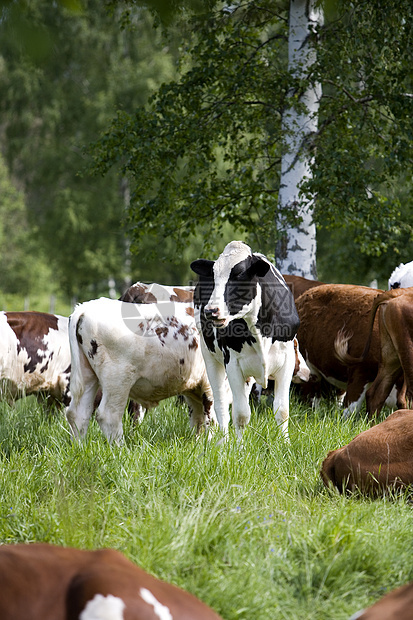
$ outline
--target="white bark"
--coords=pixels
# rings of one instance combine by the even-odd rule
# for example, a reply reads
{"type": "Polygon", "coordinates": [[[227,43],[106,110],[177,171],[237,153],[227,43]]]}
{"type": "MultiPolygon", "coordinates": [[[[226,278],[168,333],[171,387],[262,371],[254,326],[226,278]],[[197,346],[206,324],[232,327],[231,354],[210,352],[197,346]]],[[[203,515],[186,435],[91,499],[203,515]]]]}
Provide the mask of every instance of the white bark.
{"type": "MultiPolygon", "coordinates": [[[[287,210],[295,209],[302,220],[297,228],[286,227],[282,214],[276,223],[285,231],[285,235],[277,248],[277,267],[284,273],[299,275],[311,279],[316,279],[316,232],[313,220],[313,205],[300,194],[300,183],[311,176],[311,159],[305,148],[307,136],[317,130],[319,102],[321,95],[321,85],[317,84],[306,90],[301,99],[306,108],[305,112],[299,113],[292,107],[286,110],[283,117],[286,150],[282,157],[279,199],[279,207],[281,214],[287,210]]],[[[316,53],[309,36],[314,26],[322,25],[323,17],[321,8],[315,6],[315,0],[290,0],[289,48],[289,68],[297,77],[305,79],[310,74],[312,65],[316,59],[316,53]]]]}

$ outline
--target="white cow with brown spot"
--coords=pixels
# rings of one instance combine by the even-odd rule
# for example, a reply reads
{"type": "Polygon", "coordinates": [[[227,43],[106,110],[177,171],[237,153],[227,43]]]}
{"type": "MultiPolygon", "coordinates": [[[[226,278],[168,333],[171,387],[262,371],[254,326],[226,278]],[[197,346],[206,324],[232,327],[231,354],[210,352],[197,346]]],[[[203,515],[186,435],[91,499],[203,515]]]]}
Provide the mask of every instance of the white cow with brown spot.
{"type": "Polygon", "coordinates": [[[105,298],[99,298],[79,305],[70,318],[69,336],[72,362],[71,379],[71,402],[67,410],[67,417],[75,437],[81,438],[85,436],[94,408],[94,398],[99,385],[102,392],[102,397],[96,412],[96,418],[105,436],[110,440],[121,441],[123,436],[122,417],[129,397],[147,409],[155,406],[162,400],[179,394],[183,395],[190,408],[190,424],[198,432],[216,419],[213,407],[212,391],[207,378],[205,366],[200,349],[199,336],[193,316],[193,307],[189,304],[168,302],[155,304],[133,304],[105,298]]]}
{"type": "Polygon", "coordinates": [[[50,403],[54,402],[68,404],[70,399],[69,390],[70,362],[70,354],[68,334],[68,318],[63,316],[31,311],[22,312],[0,312],[0,389],[1,397],[11,402],[21,397],[32,394],[42,398],[46,397],[50,403]]]}

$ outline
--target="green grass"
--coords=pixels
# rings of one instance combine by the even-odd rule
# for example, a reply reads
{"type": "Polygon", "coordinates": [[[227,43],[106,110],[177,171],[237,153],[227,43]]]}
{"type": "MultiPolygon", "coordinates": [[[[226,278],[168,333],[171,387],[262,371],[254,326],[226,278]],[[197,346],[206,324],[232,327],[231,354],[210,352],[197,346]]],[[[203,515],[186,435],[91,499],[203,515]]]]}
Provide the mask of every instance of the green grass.
{"type": "Polygon", "coordinates": [[[194,438],[190,432],[185,408],[170,400],[147,414],[142,424],[136,428],[125,418],[126,443],[123,447],[109,446],[93,421],[84,445],[72,443],[66,421],[58,411],[51,415],[31,397],[17,402],[13,407],[0,403],[0,541],[4,543],[45,541],[56,544],[86,548],[115,547],[152,574],[188,589],[218,611],[225,620],[343,619],[382,596],[386,591],[413,579],[413,536],[412,507],[406,495],[369,499],[358,496],[345,497],[324,488],[319,477],[320,464],[328,450],[344,444],[367,426],[361,418],[343,421],[339,411],[326,404],[314,412],[292,399],[289,445],[280,438],[271,412],[262,408],[254,412],[241,450],[233,437],[222,446],[219,433],[210,441],[194,438]]]}

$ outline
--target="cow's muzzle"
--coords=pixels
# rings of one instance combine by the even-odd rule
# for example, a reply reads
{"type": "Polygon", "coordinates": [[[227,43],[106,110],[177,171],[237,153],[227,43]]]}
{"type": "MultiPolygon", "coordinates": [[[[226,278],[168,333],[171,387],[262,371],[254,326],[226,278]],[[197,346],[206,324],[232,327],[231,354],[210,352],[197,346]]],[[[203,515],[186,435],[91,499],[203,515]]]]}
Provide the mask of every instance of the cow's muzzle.
{"type": "Polygon", "coordinates": [[[213,322],[214,326],[219,327],[223,327],[226,323],[227,322],[225,318],[220,317],[220,312],[219,308],[213,307],[205,307],[204,311],[205,317],[213,322]]]}

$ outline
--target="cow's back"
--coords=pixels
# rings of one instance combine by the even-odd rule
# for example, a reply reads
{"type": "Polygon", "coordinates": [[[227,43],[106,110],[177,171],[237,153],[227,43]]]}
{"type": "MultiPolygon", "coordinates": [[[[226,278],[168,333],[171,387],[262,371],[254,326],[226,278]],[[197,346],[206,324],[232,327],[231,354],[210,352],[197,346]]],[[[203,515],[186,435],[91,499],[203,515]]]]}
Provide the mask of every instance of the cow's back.
{"type": "Polygon", "coordinates": [[[316,280],[312,280],[299,276],[287,274],[283,274],[284,279],[292,292],[295,300],[302,294],[306,291],[310,289],[324,284],[324,283],[316,280]]]}
{"type": "Polygon", "coordinates": [[[194,287],[190,286],[172,286],[155,283],[148,283],[136,282],[127,289],[118,300],[130,303],[153,303],[169,301],[184,303],[192,303],[194,287]]]}

